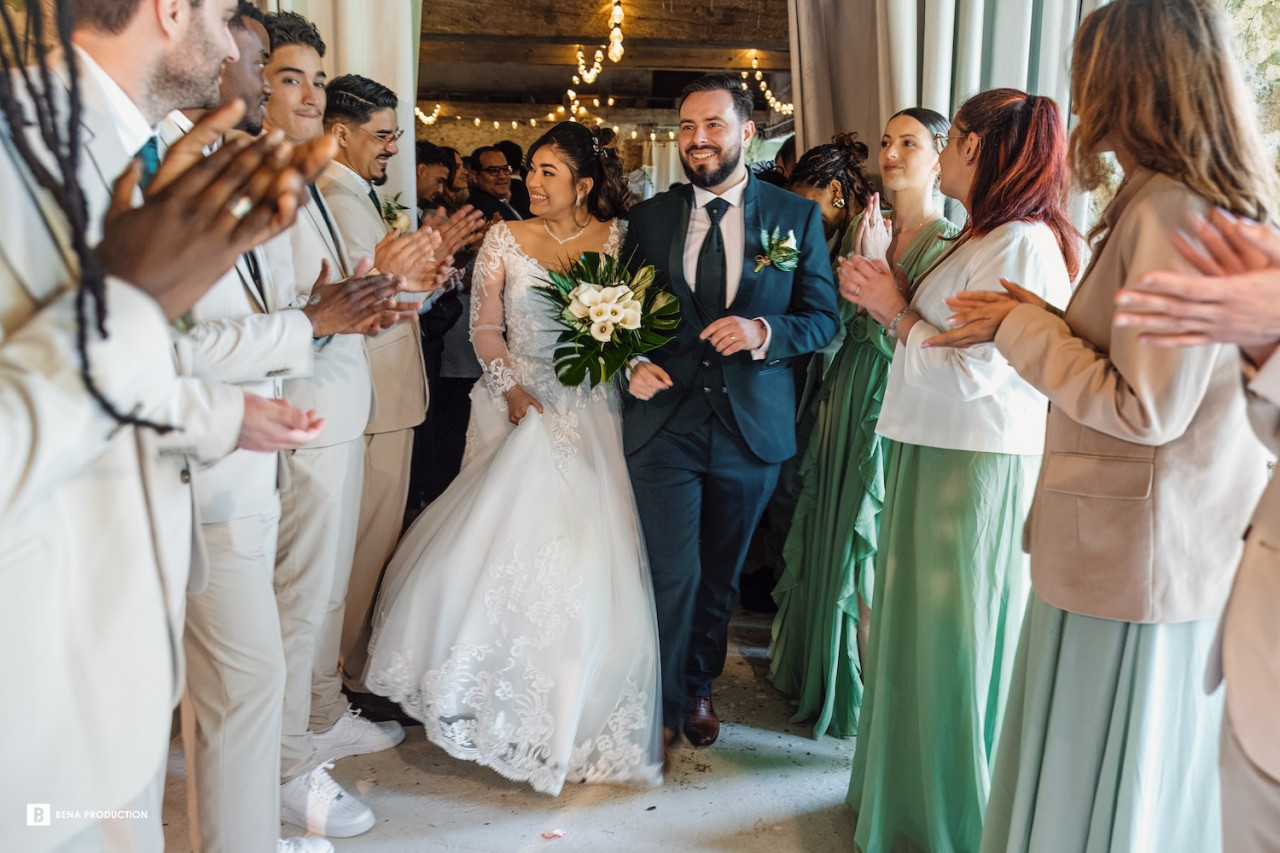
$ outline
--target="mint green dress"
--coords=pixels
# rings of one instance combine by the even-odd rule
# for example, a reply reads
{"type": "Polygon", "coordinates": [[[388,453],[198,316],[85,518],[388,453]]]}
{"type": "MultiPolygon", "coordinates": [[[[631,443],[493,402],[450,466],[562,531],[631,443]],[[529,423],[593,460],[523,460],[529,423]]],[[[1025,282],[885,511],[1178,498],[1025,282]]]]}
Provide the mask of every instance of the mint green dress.
{"type": "MultiPolygon", "coordinates": [[[[814,721],[813,736],[853,737],[857,731],[863,686],[857,646],[858,599],[871,604],[880,515],[885,493],[886,440],[875,434],[894,345],[877,322],[842,299],[845,338],[831,360],[817,392],[800,421],[801,452],[798,462],[799,494],[793,521],[784,549],[785,569],[772,595],[780,607],[774,621],[770,677],[777,688],[799,700],[793,722],[814,721]]],[[[943,218],[927,226],[911,241],[898,263],[912,282],[951,245],[945,240],[960,229],[943,218]]],[[[849,226],[847,244],[857,232],[857,220],[849,226]]]]}

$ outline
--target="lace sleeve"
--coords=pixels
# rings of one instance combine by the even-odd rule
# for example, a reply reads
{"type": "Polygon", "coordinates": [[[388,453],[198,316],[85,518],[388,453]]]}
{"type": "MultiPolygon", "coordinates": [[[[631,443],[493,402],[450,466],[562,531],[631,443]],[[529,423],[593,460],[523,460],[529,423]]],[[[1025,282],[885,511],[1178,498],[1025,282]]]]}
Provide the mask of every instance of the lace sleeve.
{"type": "Polygon", "coordinates": [[[500,244],[504,236],[509,234],[506,224],[499,222],[494,225],[486,236],[475,262],[472,280],[472,297],[470,301],[470,337],[482,368],[484,381],[493,397],[501,402],[506,392],[516,386],[504,337],[505,329],[503,298],[505,284],[505,267],[500,244]]]}

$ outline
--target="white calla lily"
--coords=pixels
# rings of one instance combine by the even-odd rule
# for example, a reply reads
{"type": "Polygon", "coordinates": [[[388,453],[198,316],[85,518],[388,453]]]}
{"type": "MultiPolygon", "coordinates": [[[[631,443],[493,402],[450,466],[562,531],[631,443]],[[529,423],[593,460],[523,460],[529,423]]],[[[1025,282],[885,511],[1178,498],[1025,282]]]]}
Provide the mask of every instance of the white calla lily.
{"type": "Polygon", "coordinates": [[[611,339],[614,329],[614,324],[607,321],[601,321],[593,324],[591,328],[591,334],[594,339],[601,342],[607,342],[611,339]]]}
{"type": "Polygon", "coordinates": [[[610,318],[610,306],[603,304],[595,304],[588,307],[588,316],[593,323],[597,323],[603,321],[608,321],[610,318]]]}
{"type": "Polygon", "coordinates": [[[622,316],[618,325],[625,329],[632,330],[640,328],[641,322],[641,312],[636,308],[628,308],[624,307],[622,311],[622,316]]]}

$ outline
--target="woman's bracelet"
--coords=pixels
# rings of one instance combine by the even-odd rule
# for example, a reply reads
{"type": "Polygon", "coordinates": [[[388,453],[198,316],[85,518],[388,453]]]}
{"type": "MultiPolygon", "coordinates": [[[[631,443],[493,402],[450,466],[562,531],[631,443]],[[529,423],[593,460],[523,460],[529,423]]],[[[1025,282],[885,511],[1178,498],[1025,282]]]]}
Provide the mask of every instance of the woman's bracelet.
{"type": "Polygon", "coordinates": [[[886,332],[888,336],[896,340],[898,337],[897,331],[900,323],[908,314],[915,313],[919,314],[913,306],[908,305],[890,320],[886,327],[886,332]]]}

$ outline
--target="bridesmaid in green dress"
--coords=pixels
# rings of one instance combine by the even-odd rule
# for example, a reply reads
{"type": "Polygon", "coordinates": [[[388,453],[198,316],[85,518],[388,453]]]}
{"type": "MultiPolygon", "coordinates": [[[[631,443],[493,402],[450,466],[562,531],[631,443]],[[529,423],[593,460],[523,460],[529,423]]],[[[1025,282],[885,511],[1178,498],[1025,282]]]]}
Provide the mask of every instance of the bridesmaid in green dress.
{"type": "MultiPolygon", "coordinates": [[[[770,675],[776,687],[799,700],[793,723],[814,720],[813,736],[852,737],[856,732],[862,693],[862,659],[865,649],[880,512],[884,496],[885,443],[875,432],[894,345],[882,326],[847,301],[842,307],[844,335],[802,420],[807,437],[798,460],[799,493],[792,525],[784,548],[785,570],[773,594],[780,608],[774,622],[770,675]]],[[[887,123],[880,144],[879,167],[893,204],[892,225],[880,217],[878,196],[872,196],[867,213],[855,219],[846,232],[839,255],[854,253],[892,259],[909,284],[933,263],[959,229],[943,217],[938,193],[939,159],[934,133],[946,134],[947,118],[931,110],[913,107],[895,114],[887,123]]]]}
{"type": "Polygon", "coordinates": [[[885,265],[856,256],[842,262],[840,292],[866,309],[896,340],[877,429],[888,445],[864,698],[848,800],[856,812],[855,847],[868,853],[904,849],[974,853],[978,850],[1020,626],[1031,584],[1020,536],[1043,452],[1047,402],[991,345],[959,351],[923,345],[950,325],[947,299],[962,290],[999,290],[1001,279],[1023,281],[1050,305],[1066,305],[1078,261],[1080,240],[1066,212],[1066,133],[1061,114],[1054,101],[1007,88],[977,94],[962,106],[946,134],[939,134],[942,193],[964,203],[969,221],[942,259],[913,283],[913,292],[905,299],[885,265]]]}

